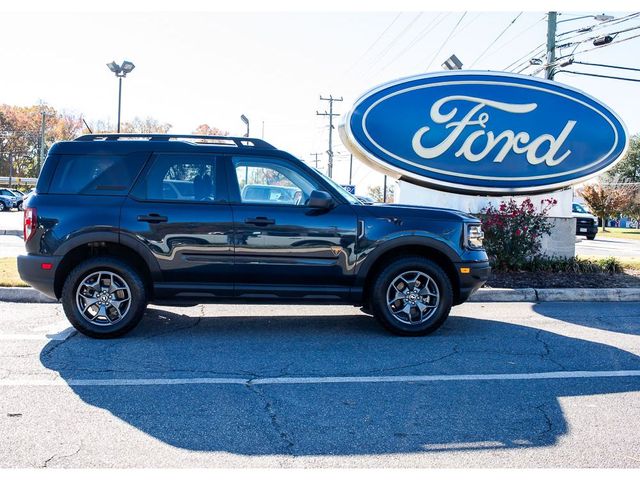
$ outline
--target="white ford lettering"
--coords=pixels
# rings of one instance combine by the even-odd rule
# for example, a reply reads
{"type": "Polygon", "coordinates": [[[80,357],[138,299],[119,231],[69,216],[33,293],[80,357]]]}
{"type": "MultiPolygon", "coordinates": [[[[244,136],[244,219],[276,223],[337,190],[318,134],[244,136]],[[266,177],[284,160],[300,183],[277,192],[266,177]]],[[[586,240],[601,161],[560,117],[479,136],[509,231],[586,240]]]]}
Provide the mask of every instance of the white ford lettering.
{"type": "Polygon", "coordinates": [[[417,155],[426,159],[436,158],[444,154],[464,132],[467,127],[476,126],[481,127],[468,133],[462,145],[455,153],[456,158],[462,156],[470,162],[478,162],[494,152],[493,162],[500,163],[510,151],[519,154],[526,154],[527,161],[534,166],[543,163],[550,167],[558,165],[571,154],[570,148],[559,155],[562,146],[576,124],[576,120],[569,120],[556,138],[551,134],[544,134],[532,139],[528,131],[516,133],[512,130],[506,130],[498,134],[486,130],[490,118],[489,113],[482,110],[488,107],[514,114],[528,114],[537,108],[537,103],[513,104],[463,95],[452,95],[434,102],[430,110],[431,120],[436,124],[446,124],[445,129],[452,129],[448,136],[440,143],[431,147],[424,147],[423,141],[431,127],[425,125],[413,135],[412,146],[417,155]],[[458,108],[452,107],[446,114],[440,111],[450,101],[466,101],[471,103],[472,107],[460,120],[452,121],[458,113],[458,108]],[[486,136],[483,149],[475,141],[486,136]],[[496,149],[503,140],[504,142],[499,150],[496,149]]]}

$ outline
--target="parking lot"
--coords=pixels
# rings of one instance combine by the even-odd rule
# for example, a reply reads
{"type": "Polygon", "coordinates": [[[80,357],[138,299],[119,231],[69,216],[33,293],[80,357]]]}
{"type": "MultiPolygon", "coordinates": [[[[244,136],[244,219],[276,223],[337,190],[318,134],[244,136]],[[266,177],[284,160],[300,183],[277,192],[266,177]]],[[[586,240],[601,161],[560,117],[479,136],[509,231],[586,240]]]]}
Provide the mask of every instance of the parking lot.
{"type": "Polygon", "coordinates": [[[640,467],[640,322],[639,303],[467,304],[454,308],[451,319],[433,337],[402,338],[389,335],[368,316],[351,307],[227,305],[174,308],[151,306],[142,324],[127,337],[109,341],[92,340],[70,329],[58,304],[0,304],[0,392],[0,467],[330,466],[537,467],[640,467]]]}

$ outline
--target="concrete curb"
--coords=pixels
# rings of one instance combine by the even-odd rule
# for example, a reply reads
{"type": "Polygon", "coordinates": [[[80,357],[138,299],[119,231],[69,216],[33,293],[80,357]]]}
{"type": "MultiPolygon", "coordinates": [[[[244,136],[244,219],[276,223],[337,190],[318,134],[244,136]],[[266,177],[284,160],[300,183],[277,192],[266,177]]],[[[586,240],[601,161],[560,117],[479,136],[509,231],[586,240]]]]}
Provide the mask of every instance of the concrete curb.
{"type": "Polygon", "coordinates": [[[31,303],[56,303],[57,301],[46,296],[33,288],[27,287],[0,287],[0,302],[31,303]]]}
{"type": "Polygon", "coordinates": [[[23,236],[23,231],[21,230],[0,230],[0,235],[13,235],[18,236],[22,238],[23,236]]]}
{"type": "MultiPolygon", "coordinates": [[[[640,288],[607,288],[603,289],[587,288],[535,289],[531,288],[513,289],[491,288],[483,288],[473,294],[469,300],[471,302],[567,302],[585,301],[600,302],[640,301],[640,288]]],[[[33,303],[56,303],[58,302],[29,287],[0,287],[0,302],[33,303]]]]}
{"type": "Polygon", "coordinates": [[[529,288],[517,289],[483,288],[473,294],[469,300],[471,302],[559,302],[580,301],[603,302],[634,301],[640,301],[640,288],[560,288],[538,289],[529,288]]]}

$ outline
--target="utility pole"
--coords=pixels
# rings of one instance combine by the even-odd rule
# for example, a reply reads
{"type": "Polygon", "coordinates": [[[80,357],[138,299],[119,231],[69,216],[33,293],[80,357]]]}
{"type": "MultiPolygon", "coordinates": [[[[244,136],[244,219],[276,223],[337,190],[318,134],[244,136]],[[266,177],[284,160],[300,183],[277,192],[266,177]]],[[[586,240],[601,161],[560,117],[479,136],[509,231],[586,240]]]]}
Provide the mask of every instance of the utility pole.
{"type": "Polygon", "coordinates": [[[311,153],[310,155],[314,156],[315,158],[315,168],[317,171],[318,167],[318,156],[322,154],[320,153],[311,153]]]}
{"type": "Polygon", "coordinates": [[[554,75],[554,71],[555,65],[552,64],[555,62],[556,34],[557,18],[557,12],[551,10],[547,15],[547,64],[545,71],[545,78],[553,81],[554,75]]]}
{"type": "Polygon", "coordinates": [[[387,175],[384,175],[383,192],[383,203],[386,203],[387,201],[387,175]]]}
{"type": "Polygon", "coordinates": [[[353,156],[351,153],[350,157],[349,170],[349,180],[348,184],[351,185],[352,183],[352,174],[353,160],[353,156]]]}
{"type": "Polygon", "coordinates": [[[45,132],[46,112],[42,110],[41,115],[41,122],[40,141],[40,145],[39,153],[38,162],[37,177],[40,173],[41,172],[44,160],[45,140],[45,132]]]}
{"type": "Polygon", "coordinates": [[[333,124],[333,116],[339,116],[339,114],[333,112],[333,103],[343,101],[342,97],[338,98],[334,98],[331,94],[327,99],[321,95],[319,100],[328,101],[329,103],[329,112],[325,111],[324,113],[316,112],[317,115],[322,116],[329,116],[329,149],[327,150],[328,158],[328,176],[332,179],[333,163],[332,136],[333,124]]]}

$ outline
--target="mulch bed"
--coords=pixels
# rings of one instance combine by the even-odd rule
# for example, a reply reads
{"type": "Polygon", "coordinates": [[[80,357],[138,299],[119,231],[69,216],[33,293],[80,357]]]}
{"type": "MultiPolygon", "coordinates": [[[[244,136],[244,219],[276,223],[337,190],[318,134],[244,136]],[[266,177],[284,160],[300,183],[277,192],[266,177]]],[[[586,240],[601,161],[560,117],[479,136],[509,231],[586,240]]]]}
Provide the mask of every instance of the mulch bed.
{"type": "Polygon", "coordinates": [[[493,272],[485,286],[491,288],[613,288],[640,287],[640,270],[626,270],[625,273],[619,274],[593,273],[568,273],[532,272],[493,272]]]}

